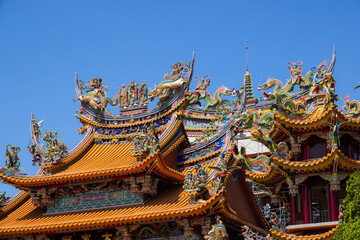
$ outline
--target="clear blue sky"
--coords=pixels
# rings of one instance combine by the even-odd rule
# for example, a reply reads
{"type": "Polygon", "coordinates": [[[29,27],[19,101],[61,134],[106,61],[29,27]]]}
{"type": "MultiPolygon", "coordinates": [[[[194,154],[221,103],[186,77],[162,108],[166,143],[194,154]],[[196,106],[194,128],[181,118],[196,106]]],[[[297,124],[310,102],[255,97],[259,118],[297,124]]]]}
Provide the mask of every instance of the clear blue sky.
{"type": "MultiPolygon", "coordinates": [[[[5,147],[8,143],[21,147],[20,157],[22,166],[28,174],[35,174],[39,168],[31,166],[31,157],[26,148],[30,138],[30,116],[33,111],[37,118],[46,120],[44,127],[59,131],[66,144],[71,149],[83,138],[75,132],[81,125],[73,115],[80,105],[71,101],[75,97],[74,84],[74,73],[78,71],[80,79],[86,81],[93,77],[102,77],[105,85],[109,86],[111,97],[117,92],[119,84],[145,80],[151,86],[162,81],[163,74],[170,72],[170,66],[179,60],[186,62],[191,58],[192,52],[196,51],[195,76],[210,75],[212,93],[219,86],[224,85],[230,88],[240,88],[245,70],[245,40],[249,40],[249,70],[252,75],[254,86],[266,81],[268,77],[278,78],[284,82],[290,77],[286,66],[289,61],[304,60],[303,71],[307,72],[311,67],[319,64],[322,60],[331,58],[332,48],[335,43],[337,51],[337,60],[334,76],[337,81],[336,88],[341,98],[348,93],[352,99],[358,98],[359,92],[351,89],[360,81],[358,70],[360,50],[360,1],[171,1],[19,1],[1,0],[0,5],[0,75],[2,87],[0,130],[0,166],[5,165],[5,147]]],[[[13,196],[18,191],[0,183],[0,192],[6,191],[13,196]]]]}

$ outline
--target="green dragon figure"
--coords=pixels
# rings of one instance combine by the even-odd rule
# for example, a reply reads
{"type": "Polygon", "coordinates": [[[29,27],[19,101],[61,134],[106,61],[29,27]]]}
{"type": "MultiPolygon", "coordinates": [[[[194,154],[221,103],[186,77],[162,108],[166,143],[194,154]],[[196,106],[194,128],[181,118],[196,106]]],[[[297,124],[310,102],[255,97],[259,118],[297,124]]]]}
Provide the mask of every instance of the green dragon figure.
{"type": "Polygon", "coordinates": [[[237,91],[233,89],[231,90],[223,86],[218,89],[217,90],[214,94],[213,98],[210,93],[207,89],[210,83],[210,79],[208,75],[207,75],[202,78],[198,77],[195,78],[196,82],[197,80],[198,85],[195,89],[194,92],[190,91],[187,92],[187,100],[189,101],[189,105],[194,105],[196,104],[201,106],[200,100],[205,100],[207,104],[204,108],[204,112],[210,108],[216,109],[218,112],[220,106],[226,105],[230,106],[232,104],[227,100],[221,99],[221,95],[230,96],[228,95],[232,95],[237,91]]]}
{"type": "Polygon", "coordinates": [[[344,99],[344,103],[345,105],[343,107],[344,113],[345,111],[347,115],[352,115],[356,117],[359,117],[360,113],[360,102],[356,100],[354,100],[350,101],[350,99],[348,95],[346,94],[344,99]]]}
{"type": "Polygon", "coordinates": [[[242,130],[251,128],[255,125],[266,128],[268,128],[272,126],[274,119],[274,111],[270,110],[267,110],[261,111],[249,109],[247,112],[242,114],[236,118],[237,122],[242,122],[241,128],[242,130]]]}
{"type": "Polygon", "coordinates": [[[272,131],[268,134],[264,134],[260,129],[254,129],[252,133],[255,139],[253,139],[262,143],[267,146],[274,156],[278,158],[290,160],[291,159],[293,154],[289,149],[288,145],[284,142],[281,142],[277,144],[271,139],[271,136],[274,131],[272,131]]]}

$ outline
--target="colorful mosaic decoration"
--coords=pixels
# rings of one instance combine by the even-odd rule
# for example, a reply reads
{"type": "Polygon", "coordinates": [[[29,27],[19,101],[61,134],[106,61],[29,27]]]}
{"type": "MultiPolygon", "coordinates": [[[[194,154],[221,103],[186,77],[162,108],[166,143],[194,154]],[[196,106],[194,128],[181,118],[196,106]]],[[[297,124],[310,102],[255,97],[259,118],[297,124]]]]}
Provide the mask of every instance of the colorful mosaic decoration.
{"type": "Polygon", "coordinates": [[[342,108],[346,114],[354,117],[359,118],[360,114],[360,102],[356,100],[353,100],[351,101],[349,96],[346,93],[344,100],[344,106],[342,108]]]}
{"type": "Polygon", "coordinates": [[[240,159],[247,167],[251,172],[258,173],[266,173],[270,171],[270,158],[264,155],[257,156],[257,157],[253,159],[248,156],[245,151],[245,147],[241,147],[240,152],[240,154],[236,154],[233,150],[230,150],[235,159],[240,159]]]}
{"type": "Polygon", "coordinates": [[[99,127],[95,128],[95,133],[100,134],[98,135],[112,136],[125,135],[132,134],[136,134],[140,132],[146,131],[152,124],[157,131],[159,131],[158,128],[159,128],[167,124],[168,124],[171,119],[170,117],[165,117],[163,118],[153,122],[150,124],[134,126],[124,127],[113,128],[99,127]]]}
{"type": "Polygon", "coordinates": [[[204,120],[200,119],[196,121],[189,119],[185,118],[184,120],[184,124],[186,128],[197,129],[203,129],[207,127],[210,122],[209,120],[204,120]]]}
{"type": "Polygon", "coordinates": [[[130,206],[139,205],[144,203],[144,198],[142,193],[135,194],[129,189],[119,189],[121,190],[107,191],[101,191],[97,193],[77,194],[73,195],[69,195],[61,197],[58,197],[50,202],[47,209],[47,213],[56,213],[76,211],[85,210],[105,208],[112,207],[126,206],[130,206]]]}
{"type": "Polygon", "coordinates": [[[178,156],[178,161],[180,162],[184,162],[199,158],[210,154],[215,152],[219,150],[224,146],[225,142],[225,135],[218,140],[209,146],[210,147],[199,149],[201,150],[194,151],[194,152],[183,155],[178,156]]]}
{"type": "Polygon", "coordinates": [[[192,173],[191,170],[188,170],[186,174],[183,187],[186,193],[187,192],[197,192],[201,190],[204,186],[206,182],[206,178],[207,176],[203,168],[198,164],[195,167],[195,174],[192,173]]]}
{"type": "Polygon", "coordinates": [[[132,152],[136,155],[147,153],[153,154],[151,153],[153,153],[160,148],[159,144],[159,140],[154,128],[153,124],[151,124],[151,125],[148,129],[138,133],[139,134],[132,138],[133,147],[132,152]]]}

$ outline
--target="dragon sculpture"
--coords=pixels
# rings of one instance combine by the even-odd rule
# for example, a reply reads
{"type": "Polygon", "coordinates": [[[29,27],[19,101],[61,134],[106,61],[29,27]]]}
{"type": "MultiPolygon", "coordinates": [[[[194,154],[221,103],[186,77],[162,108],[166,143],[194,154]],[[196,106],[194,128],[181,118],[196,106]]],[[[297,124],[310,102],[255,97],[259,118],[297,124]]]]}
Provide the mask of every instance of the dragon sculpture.
{"type": "Polygon", "coordinates": [[[330,73],[326,73],[324,77],[320,81],[316,82],[310,90],[310,96],[311,96],[318,93],[318,92],[323,91],[325,94],[325,101],[324,105],[325,105],[323,112],[332,104],[329,103],[334,103],[339,100],[343,100],[339,98],[335,90],[335,79],[334,79],[332,74],[330,73]]]}
{"type": "Polygon", "coordinates": [[[281,142],[277,144],[271,139],[271,134],[276,131],[272,130],[269,134],[264,134],[263,130],[258,129],[254,129],[252,132],[253,137],[254,135],[254,140],[258,141],[262,143],[268,147],[275,157],[288,160],[292,158],[293,153],[290,151],[288,146],[285,142],[281,142]]]}
{"type": "Polygon", "coordinates": [[[209,109],[209,108],[213,108],[219,111],[219,107],[225,105],[225,104],[229,106],[231,103],[227,100],[222,99],[221,96],[222,95],[228,96],[233,94],[236,91],[233,89],[231,90],[223,86],[221,87],[215,92],[213,98],[207,88],[209,86],[210,82],[208,75],[207,75],[202,78],[198,77],[195,78],[196,82],[197,80],[198,85],[193,92],[188,90],[187,95],[187,100],[189,101],[189,105],[192,105],[197,104],[201,106],[200,100],[205,100],[207,104],[204,108],[203,110],[205,111],[209,109]]]}
{"type": "Polygon", "coordinates": [[[118,104],[118,98],[114,101],[107,97],[106,92],[108,89],[107,87],[102,85],[104,79],[100,78],[92,78],[84,87],[84,83],[80,80],[77,79],[77,74],[76,76],[76,83],[78,87],[79,85],[80,93],[84,88],[86,91],[86,93],[79,96],[75,99],[73,99],[74,103],[77,100],[81,102],[81,103],[85,103],[89,105],[89,107],[100,112],[104,112],[109,115],[110,113],[106,108],[108,104],[115,106],[118,104]]]}
{"type": "Polygon", "coordinates": [[[255,125],[266,128],[268,128],[272,126],[274,119],[274,111],[270,110],[261,111],[249,109],[247,112],[241,114],[236,118],[237,122],[242,122],[241,129],[243,130],[252,128],[254,124],[255,125]]]}
{"type": "MultiPolygon", "coordinates": [[[[263,92],[264,96],[269,100],[274,100],[272,96],[272,95],[279,94],[283,97],[289,97],[289,95],[293,90],[295,86],[295,85],[299,85],[303,82],[298,80],[300,79],[296,77],[297,78],[291,78],[283,87],[283,83],[279,80],[271,78],[268,79],[265,83],[261,85],[259,84],[258,90],[261,91],[269,89],[274,87],[274,89],[272,93],[263,92]]],[[[305,86],[307,85],[302,85],[305,86]]]]}
{"type": "Polygon", "coordinates": [[[344,100],[344,104],[343,108],[342,108],[344,112],[348,115],[353,115],[351,116],[359,117],[360,115],[360,102],[356,100],[354,100],[350,101],[350,99],[348,95],[346,93],[344,100]]]}
{"type": "Polygon", "coordinates": [[[298,116],[307,115],[305,103],[301,101],[295,101],[288,97],[284,98],[279,95],[281,94],[276,93],[274,96],[276,101],[275,108],[282,111],[287,114],[290,115],[298,116]]]}
{"type": "Polygon", "coordinates": [[[254,173],[266,173],[270,171],[270,160],[267,156],[263,155],[261,155],[257,157],[254,159],[251,158],[246,154],[244,146],[243,148],[242,146],[239,154],[237,154],[232,150],[229,151],[233,154],[233,155],[235,159],[240,159],[246,166],[249,170],[250,171],[254,173]]]}
{"type": "Polygon", "coordinates": [[[310,87],[310,85],[301,85],[301,80],[302,78],[297,75],[294,76],[289,80],[285,86],[283,86],[282,82],[276,79],[270,79],[265,83],[259,86],[260,91],[269,89],[275,87],[272,93],[263,92],[264,96],[267,101],[272,101],[276,102],[270,108],[275,108],[289,115],[299,116],[303,116],[306,112],[306,107],[304,103],[299,101],[297,102],[291,99],[290,93],[292,92],[295,85],[298,84],[303,87],[310,87]]]}
{"type": "Polygon", "coordinates": [[[186,83],[184,75],[184,73],[188,71],[189,67],[187,66],[184,68],[183,64],[180,60],[179,62],[171,66],[172,71],[173,72],[169,74],[165,74],[164,78],[165,80],[155,87],[153,90],[150,87],[148,94],[148,100],[153,101],[155,97],[159,97],[160,101],[164,101],[165,100],[172,94],[174,90],[178,89],[186,83]]]}

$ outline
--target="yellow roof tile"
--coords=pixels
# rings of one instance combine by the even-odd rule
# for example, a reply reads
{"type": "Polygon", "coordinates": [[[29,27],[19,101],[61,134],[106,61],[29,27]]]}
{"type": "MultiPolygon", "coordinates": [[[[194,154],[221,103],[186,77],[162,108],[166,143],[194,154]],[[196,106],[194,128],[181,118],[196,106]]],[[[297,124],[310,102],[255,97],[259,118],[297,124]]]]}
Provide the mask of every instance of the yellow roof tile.
{"type": "Polygon", "coordinates": [[[196,215],[203,213],[223,197],[223,190],[206,201],[196,204],[189,204],[189,195],[183,191],[182,186],[179,185],[174,187],[169,188],[144,204],[145,205],[109,209],[78,212],[59,214],[46,214],[46,210],[38,207],[34,207],[29,196],[27,201],[11,212],[0,220],[0,236],[7,236],[25,233],[29,234],[34,233],[42,233],[66,230],[74,230],[78,228],[82,228],[112,226],[141,221],[150,221],[156,219],[166,219],[170,217],[180,217],[196,215]]]}

